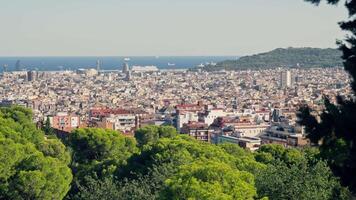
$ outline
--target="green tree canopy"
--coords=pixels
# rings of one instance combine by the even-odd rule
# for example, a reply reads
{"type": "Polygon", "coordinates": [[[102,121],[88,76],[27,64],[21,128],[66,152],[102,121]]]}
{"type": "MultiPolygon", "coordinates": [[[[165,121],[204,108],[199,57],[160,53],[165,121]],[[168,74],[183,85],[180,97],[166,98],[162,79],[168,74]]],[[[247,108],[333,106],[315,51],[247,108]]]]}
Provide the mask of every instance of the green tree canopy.
{"type": "MultiPolygon", "coordinates": [[[[0,199],[61,199],[65,196],[69,189],[72,178],[71,172],[67,165],[66,161],[56,158],[67,155],[64,146],[60,146],[62,151],[50,154],[44,154],[38,146],[30,141],[38,142],[43,134],[40,134],[31,138],[27,135],[16,131],[26,131],[32,127],[27,124],[21,124],[27,120],[22,119],[15,123],[14,120],[2,118],[7,115],[2,115],[0,121],[9,121],[10,123],[1,125],[0,136],[0,199]],[[28,126],[27,128],[23,128],[23,126],[28,126]],[[25,135],[25,139],[21,137],[25,135]]],[[[16,116],[26,117],[26,113],[20,114],[21,111],[15,111],[16,116]]],[[[39,133],[35,130],[32,130],[33,134],[39,133]]],[[[6,112],[12,112],[9,108],[6,112]]],[[[45,142],[43,137],[41,142],[45,142]]]]}
{"type": "Polygon", "coordinates": [[[80,163],[89,163],[93,161],[103,161],[107,160],[112,159],[123,161],[130,157],[133,153],[137,153],[139,149],[135,148],[136,144],[134,139],[126,137],[116,131],[94,128],[84,128],[75,130],[70,134],[69,141],[69,146],[73,149],[74,155],[74,161],[80,163]]]}
{"type": "Polygon", "coordinates": [[[305,160],[306,159],[303,152],[297,149],[288,149],[278,144],[267,144],[269,145],[264,145],[255,153],[255,157],[257,161],[261,162],[266,164],[274,162],[275,160],[279,160],[289,165],[297,162],[301,160],[305,160]]]}
{"type": "Polygon", "coordinates": [[[253,199],[256,194],[256,190],[254,186],[254,176],[248,172],[240,171],[226,164],[212,161],[206,161],[204,162],[195,162],[189,165],[184,165],[180,167],[178,173],[166,181],[166,185],[164,199],[182,200],[187,199],[197,200],[202,199],[219,199],[223,200],[248,199],[253,199]]]}
{"type": "Polygon", "coordinates": [[[96,128],[84,128],[75,130],[69,135],[68,144],[72,150],[72,169],[74,173],[74,183],[69,195],[71,197],[80,195],[80,188],[90,188],[93,183],[92,179],[98,179],[99,183],[106,178],[113,177],[114,173],[126,164],[128,159],[134,154],[139,153],[135,139],[127,137],[116,131],[96,128]]]}
{"type": "Polygon", "coordinates": [[[256,176],[256,186],[259,196],[263,197],[266,196],[274,200],[282,200],[286,199],[295,200],[310,200],[308,199],[319,200],[348,199],[350,198],[348,190],[340,185],[338,179],[334,177],[330,169],[324,161],[320,161],[315,164],[311,165],[305,160],[299,160],[290,165],[282,161],[276,161],[272,164],[269,164],[265,170],[261,170],[256,176]]]}
{"type": "Polygon", "coordinates": [[[37,129],[32,120],[32,112],[28,109],[17,107],[0,108],[0,199],[62,199],[66,194],[70,188],[70,184],[72,180],[72,176],[71,171],[67,165],[71,159],[64,145],[57,139],[46,140],[42,131],[37,129]]]}
{"type": "Polygon", "coordinates": [[[158,141],[159,138],[171,138],[177,135],[177,132],[175,128],[171,126],[165,126],[147,125],[149,126],[145,126],[135,131],[135,137],[137,141],[139,146],[142,147],[145,145],[149,145],[153,144],[158,141]]]}
{"type": "Polygon", "coordinates": [[[46,119],[46,120],[42,128],[42,129],[46,135],[52,136],[55,135],[54,129],[52,127],[50,123],[50,119],[48,115],[46,119]]]}

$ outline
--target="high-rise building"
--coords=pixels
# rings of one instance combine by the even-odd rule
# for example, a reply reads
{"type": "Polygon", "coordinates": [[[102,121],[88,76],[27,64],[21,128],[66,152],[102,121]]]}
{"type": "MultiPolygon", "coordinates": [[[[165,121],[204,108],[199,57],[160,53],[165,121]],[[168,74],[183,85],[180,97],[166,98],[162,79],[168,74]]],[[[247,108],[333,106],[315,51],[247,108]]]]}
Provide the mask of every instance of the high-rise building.
{"type": "Polygon", "coordinates": [[[32,82],[30,81],[35,81],[37,76],[37,75],[36,71],[28,71],[27,74],[27,81],[32,82]]]}
{"type": "Polygon", "coordinates": [[[5,64],[3,66],[3,73],[6,73],[8,68],[8,66],[9,65],[5,64]]]}
{"type": "Polygon", "coordinates": [[[101,69],[102,65],[102,61],[98,59],[96,63],[96,70],[99,72],[101,69]]]}
{"type": "Polygon", "coordinates": [[[124,62],[122,66],[122,73],[124,74],[128,74],[126,73],[131,70],[130,69],[128,62],[131,60],[128,58],[124,58],[124,62]]]}
{"type": "Polygon", "coordinates": [[[19,60],[17,60],[15,66],[15,71],[21,71],[21,61],[19,60]]]}
{"type": "Polygon", "coordinates": [[[130,70],[129,69],[126,73],[125,81],[126,79],[126,81],[130,81],[132,79],[132,75],[130,70]]]}
{"type": "Polygon", "coordinates": [[[124,62],[122,68],[122,73],[127,74],[127,73],[130,69],[129,70],[129,66],[127,62],[124,62]]]}
{"type": "Polygon", "coordinates": [[[285,71],[281,72],[280,82],[280,86],[281,88],[290,87],[293,85],[294,81],[292,79],[292,75],[291,71],[287,70],[289,71],[285,71]]]}
{"type": "Polygon", "coordinates": [[[279,122],[280,121],[280,117],[281,117],[283,113],[282,114],[282,110],[278,109],[273,109],[272,114],[272,116],[271,117],[273,122],[279,122]]]}

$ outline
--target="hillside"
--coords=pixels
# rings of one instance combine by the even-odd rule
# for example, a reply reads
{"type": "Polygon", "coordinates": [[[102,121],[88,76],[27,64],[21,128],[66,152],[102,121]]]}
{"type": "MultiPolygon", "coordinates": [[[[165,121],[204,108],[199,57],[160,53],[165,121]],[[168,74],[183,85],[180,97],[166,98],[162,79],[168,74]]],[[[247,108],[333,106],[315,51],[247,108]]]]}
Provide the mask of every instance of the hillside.
{"type": "Polygon", "coordinates": [[[334,49],[328,48],[329,49],[311,48],[288,48],[286,49],[280,48],[268,52],[249,56],[244,56],[237,60],[229,60],[218,63],[216,66],[206,66],[204,70],[211,71],[224,69],[229,70],[258,69],[270,68],[279,67],[300,67],[304,68],[317,67],[329,67],[342,66],[341,53],[338,49],[334,49]]]}

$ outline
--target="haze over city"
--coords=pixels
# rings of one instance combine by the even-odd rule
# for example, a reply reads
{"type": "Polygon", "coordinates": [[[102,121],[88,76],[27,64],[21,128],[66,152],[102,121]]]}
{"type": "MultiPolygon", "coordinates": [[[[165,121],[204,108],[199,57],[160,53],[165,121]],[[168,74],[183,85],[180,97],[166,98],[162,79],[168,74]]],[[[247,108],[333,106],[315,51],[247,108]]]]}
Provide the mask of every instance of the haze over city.
{"type": "Polygon", "coordinates": [[[1,0],[0,5],[0,22],[2,31],[0,41],[0,56],[141,56],[172,55],[176,56],[225,55],[247,55],[271,50],[280,47],[336,47],[335,42],[338,37],[343,39],[344,35],[336,24],[347,17],[345,9],[341,6],[333,7],[322,4],[318,7],[299,0],[272,0],[268,1],[256,0],[182,0],[178,1],[170,0],[91,0],[59,1],[37,0],[30,1],[16,0],[1,0]]]}

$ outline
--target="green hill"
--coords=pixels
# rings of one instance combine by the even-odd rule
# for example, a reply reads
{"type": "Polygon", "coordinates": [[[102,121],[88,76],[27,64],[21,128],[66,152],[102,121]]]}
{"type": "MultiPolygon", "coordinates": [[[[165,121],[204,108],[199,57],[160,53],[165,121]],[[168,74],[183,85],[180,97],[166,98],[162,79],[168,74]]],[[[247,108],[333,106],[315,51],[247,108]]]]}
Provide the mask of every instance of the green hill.
{"type": "Polygon", "coordinates": [[[328,49],[312,48],[279,48],[269,52],[248,56],[241,57],[237,60],[229,60],[218,63],[216,66],[206,66],[204,70],[211,71],[224,69],[229,70],[258,69],[272,68],[279,67],[300,67],[304,68],[317,67],[329,67],[342,66],[342,61],[341,57],[342,53],[338,49],[326,48],[328,49]]]}

